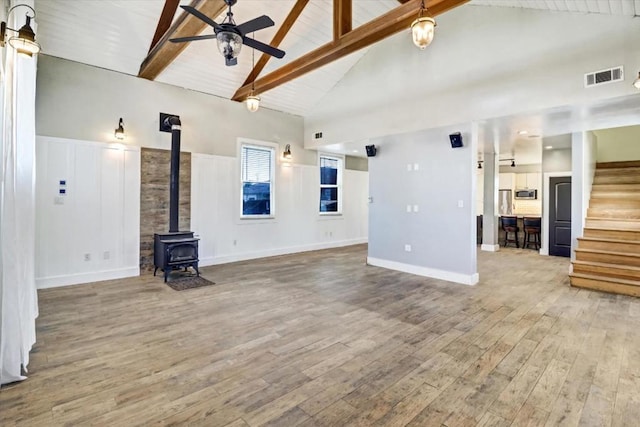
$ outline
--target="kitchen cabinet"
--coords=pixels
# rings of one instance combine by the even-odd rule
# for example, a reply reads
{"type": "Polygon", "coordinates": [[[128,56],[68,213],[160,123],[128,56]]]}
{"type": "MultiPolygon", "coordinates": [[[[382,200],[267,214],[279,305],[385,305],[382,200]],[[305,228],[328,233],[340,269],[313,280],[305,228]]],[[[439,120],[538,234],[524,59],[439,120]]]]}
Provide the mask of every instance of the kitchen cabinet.
{"type": "Polygon", "coordinates": [[[540,190],[541,184],[541,173],[519,173],[515,175],[515,189],[535,189],[540,190]]]}
{"type": "Polygon", "coordinates": [[[499,189],[506,189],[513,190],[515,185],[515,173],[499,173],[499,189]]]}

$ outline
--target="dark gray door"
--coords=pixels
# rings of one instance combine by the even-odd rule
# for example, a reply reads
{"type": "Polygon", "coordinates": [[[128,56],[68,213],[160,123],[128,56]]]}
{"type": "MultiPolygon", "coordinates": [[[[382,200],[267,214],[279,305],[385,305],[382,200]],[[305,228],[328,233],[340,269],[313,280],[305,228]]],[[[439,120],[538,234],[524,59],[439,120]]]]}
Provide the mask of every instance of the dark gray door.
{"type": "Polygon", "coordinates": [[[550,213],[549,224],[549,255],[569,257],[571,250],[571,177],[554,177],[550,179],[550,202],[549,209],[550,213]]]}

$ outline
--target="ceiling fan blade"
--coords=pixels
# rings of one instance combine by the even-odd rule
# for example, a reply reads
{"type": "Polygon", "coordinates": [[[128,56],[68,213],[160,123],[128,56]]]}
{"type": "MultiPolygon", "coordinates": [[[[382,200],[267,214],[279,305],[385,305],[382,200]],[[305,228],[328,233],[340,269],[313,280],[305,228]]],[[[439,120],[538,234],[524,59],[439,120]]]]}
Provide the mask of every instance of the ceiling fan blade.
{"type": "Polygon", "coordinates": [[[216,38],[216,34],[213,34],[209,35],[193,36],[170,39],[169,40],[169,41],[174,43],[187,42],[201,40],[208,39],[212,39],[216,38]]]}
{"type": "Polygon", "coordinates": [[[281,50],[268,45],[251,38],[245,36],[243,39],[243,44],[277,58],[284,58],[285,52],[281,50]]]}
{"type": "Polygon", "coordinates": [[[195,16],[206,23],[213,27],[217,31],[219,30],[220,26],[212,19],[201,12],[195,8],[191,6],[186,5],[182,5],[181,8],[182,8],[189,13],[195,16]]]}
{"type": "Polygon", "coordinates": [[[241,24],[237,25],[236,29],[243,35],[266,28],[275,25],[272,19],[265,15],[261,16],[241,24]]]}
{"type": "Polygon", "coordinates": [[[225,58],[225,65],[228,66],[233,66],[237,65],[237,58],[225,58]]]}

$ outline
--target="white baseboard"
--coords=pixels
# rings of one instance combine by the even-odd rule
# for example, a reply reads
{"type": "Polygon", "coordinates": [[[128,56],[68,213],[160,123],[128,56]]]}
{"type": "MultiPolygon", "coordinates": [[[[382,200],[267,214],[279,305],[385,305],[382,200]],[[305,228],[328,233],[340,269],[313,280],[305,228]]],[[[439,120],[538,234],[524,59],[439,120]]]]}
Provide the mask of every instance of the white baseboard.
{"type": "Polygon", "coordinates": [[[432,278],[468,285],[474,285],[478,283],[479,279],[479,274],[477,273],[469,275],[447,271],[425,267],[418,266],[370,257],[367,257],[367,263],[371,265],[422,276],[432,278]]]}
{"type": "Polygon", "coordinates": [[[307,245],[293,246],[259,251],[239,253],[239,254],[220,255],[212,257],[200,257],[199,264],[201,267],[255,259],[310,251],[334,248],[367,243],[368,238],[353,239],[337,241],[317,243],[307,245]]]}
{"type": "Polygon", "coordinates": [[[481,248],[482,251],[497,252],[500,250],[500,246],[498,244],[494,245],[487,244],[483,244],[482,243],[481,248]]]}
{"type": "Polygon", "coordinates": [[[108,280],[119,279],[129,277],[136,277],[140,275],[140,270],[139,266],[126,268],[102,271],[83,273],[68,275],[35,278],[37,289],[44,289],[65,286],[108,280]]]}

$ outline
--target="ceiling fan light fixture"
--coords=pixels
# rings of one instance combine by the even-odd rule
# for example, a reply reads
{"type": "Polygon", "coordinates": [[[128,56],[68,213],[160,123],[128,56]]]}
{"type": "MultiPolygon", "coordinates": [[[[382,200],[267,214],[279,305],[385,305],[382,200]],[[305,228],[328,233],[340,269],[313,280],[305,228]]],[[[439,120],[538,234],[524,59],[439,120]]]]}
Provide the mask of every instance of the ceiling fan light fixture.
{"type": "Polygon", "coordinates": [[[258,111],[260,102],[260,97],[257,96],[252,93],[252,94],[247,97],[246,100],[246,104],[248,111],[253,112],[254,112],[258,111]]]}
{"type": "Polygon", "coordinates": [[[237,58],[241,50],[242,45],[243,41],[242,37],[238,34],[234,32],[230,31],[221,31],[217,33],[216,37],[218,49],[225,58],[230,59],[237,58]]]}
{"type": "Polygon", "coordinates": [[[637,89],[640,90],[640,71],[638,74],[638,78],[633,82],[633,86],[637,89]]]}
{"type": "Polygon", "coordinates": [[[434,37],[434,33],[436,24],[435,20],[429,16],[423,16],[423,12],[427,12],[424,5],[424,1],[422,1],[418,17],[411,25],[412,38],[415,45],[422,50],[426,49],[426,47],[430,45],[434,37]]]}

